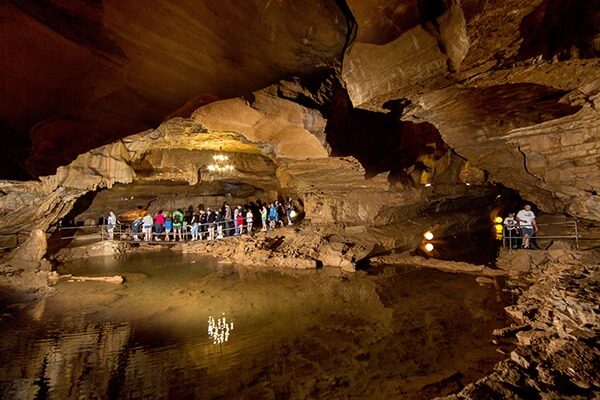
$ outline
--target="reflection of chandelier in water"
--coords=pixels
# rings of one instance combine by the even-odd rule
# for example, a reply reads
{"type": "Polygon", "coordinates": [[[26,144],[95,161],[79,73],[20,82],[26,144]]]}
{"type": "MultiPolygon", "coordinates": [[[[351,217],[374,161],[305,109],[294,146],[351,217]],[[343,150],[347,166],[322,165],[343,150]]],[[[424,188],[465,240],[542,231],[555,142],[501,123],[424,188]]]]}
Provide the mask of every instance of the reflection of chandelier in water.
{"type": "Polygon", "coordinates": [[[212,316],[209,316],[208,323],[208,336],[213,340],[213,344],[218,344],[221,346],[228,341],[230,333],[233,329],[233,322],[228,323],[224,313],[222,313],[222,318],[218,318],[216,321],[212,316]]]}
{"type": "Polygon", "coordinates": [[[220,173],[231,172],[235,170],[234,166],[229,163],[229,156],[221,154],[217,154],[212,156],[213,160],[213,163],[207,166],[208,171],[212,173],[220,173]]]}

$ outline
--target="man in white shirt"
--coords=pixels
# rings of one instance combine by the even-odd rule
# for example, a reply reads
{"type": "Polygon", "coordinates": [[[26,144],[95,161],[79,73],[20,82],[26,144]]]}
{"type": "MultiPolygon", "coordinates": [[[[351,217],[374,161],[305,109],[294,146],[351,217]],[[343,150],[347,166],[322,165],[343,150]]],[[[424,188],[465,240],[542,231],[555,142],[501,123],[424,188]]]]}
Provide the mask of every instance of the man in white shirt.
{"type": "Polygon", "coordinates": [[[523,236],[523,248],[530,248],[530,239],[538,229],[535,217],[535,215],[531,209],[531,205],[526,204],[523,209],[518,212],[516,218],[519,222],[522,230],[523,236]]]}

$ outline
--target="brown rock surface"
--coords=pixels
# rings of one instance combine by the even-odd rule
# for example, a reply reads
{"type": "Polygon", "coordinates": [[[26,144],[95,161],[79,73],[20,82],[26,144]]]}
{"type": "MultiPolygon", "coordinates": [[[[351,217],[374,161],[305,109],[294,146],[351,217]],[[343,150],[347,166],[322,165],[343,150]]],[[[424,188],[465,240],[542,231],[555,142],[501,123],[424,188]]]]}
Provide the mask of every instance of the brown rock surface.
{"type": "Polygon", "coordinates": [[[14,134],[15,147],[30,139],[34,150],[27,160],[27,168],[34,174],[48,174],[88,150],[158,124],[168,116],[183,115],[203,104],[257,90],[290,74],[313,71],[339,58],[346,41],[347,26],[344,14],[333,0],[312,0],[307,2],[279,1],[216,2],[211,0],[178,2],[158,1],[151,6],[135,0],[86,3],[15,1],[2,2],[0,32],[3,57],[0,66],[3,72],[0,97],[12,100],[1,104],[0,114],[14,134]]]}
{"type": "MultiPolygon", "coordinates": [[[[600,389],[600,375],[597,367],[600,362],[600,350],[597,344],[600,333],[600,319],[598,313],[598,297],[600,281],[600,268],[597,254],[570,253],[571,259],[557,262],[557,256],[538,250],[537,262],[532,265],[531,273],[528,278],[530,285],[523,293],[515,304],[507,308],[508,313],[519,323],[532,329],[516,333],[518,345],[508,359],[499,363],[492,374],[467,386],[460,392],[444,399],[519,398],[531,397],[571,399],[594,398],[600,389]]],[[[504,253],[503,258],[512,258],[516,253],[504,253]]]]}

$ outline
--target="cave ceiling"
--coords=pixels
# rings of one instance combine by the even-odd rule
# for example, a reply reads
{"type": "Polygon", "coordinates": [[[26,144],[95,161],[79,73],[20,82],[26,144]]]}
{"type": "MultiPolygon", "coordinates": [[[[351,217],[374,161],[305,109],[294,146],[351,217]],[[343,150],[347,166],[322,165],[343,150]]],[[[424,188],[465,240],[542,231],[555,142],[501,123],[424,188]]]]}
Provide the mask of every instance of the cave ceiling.
{"type": "MultiPolygon", "coordinates": [[[[600,8],[596,1],[578,0],[485,1],[471,0],[284,0],[216,1],[210,0],[154,1],[151,6],[138,0],[69,2],[60,0],[0,2],[0,43],[3,56],[0,60],[0,126],[4,140],[2,151],[2,178],[49,175],[87,151],[115,142],[116,159],[133,160],[131,154],[120,153],[140,150],[131,138],[161,137],[164,126],[182,128],[171,139],[184,141],[167,147],[259,153],[281,161],[292,170],[307,160],[317,166],[325,157],[355,157],[368,178],[387,171],[402,182],[423,183],[423,176],[415,173],[419,162],[431,170],[436,162],[469,167],[479,182],[488,179],[516,190],[544,210],[600,220],[600,60],[600,8]],[[413,144],[432,150],[428,161],[413,144]]],[[[129,171],[124,177],[110,175],[115,171],[83,165],[81,160],[94,160],[106,147],[79,159],[72,168],[59,170],[58,181],[64,182],[77,167],[93,172],[89,186],[131,180],[132,165],[115,170],[129,171]]],[[[190,183],[197,179],[197,170],[183,173],[190,183]]]]}
{"type": "Polygon", "coordinates": [[[309,73],[341,57],[346,40],[347,28],[346,19],[334,0],[280,1],[265,0],[233,1],[195,0],[142,2],[138,0],[115,0],[73,2],[58,0],[19,0],[0,2],[0,22],[1,52],[0,63],[0,86],[2,130],[5,145],[13,148],[9,155],[24,166],[33,175],[53,173],[56,167],[75,158],[80,153],[133,133],[156,126],[169,117],[188,114],[201,105],[219,99],[234,97],[262,88],[286,76],[309,73]]]}

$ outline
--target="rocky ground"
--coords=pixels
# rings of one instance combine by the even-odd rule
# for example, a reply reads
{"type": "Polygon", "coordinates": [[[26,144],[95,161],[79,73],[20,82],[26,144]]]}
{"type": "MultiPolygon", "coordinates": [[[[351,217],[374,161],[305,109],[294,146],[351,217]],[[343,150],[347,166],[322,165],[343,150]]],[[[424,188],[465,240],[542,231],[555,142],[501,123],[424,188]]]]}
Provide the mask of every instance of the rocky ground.
{"type": "Polygon", "coordinates": [[[499,260],[499,264],[516,267],[509,281],[521,293],[516,304],[507,308],[507,312],[516,322],[514,329],[496,331],[499,336],[515,335],[518,344],[507,359],[497,364],[493,373],[467,386],[457,394],[444,398],[448,400],[493,398],[498,399],[591,399],[600,396],[600,349],[598,345],[600,330],[599,304],[600,282],[600,270],[598,252],[585,254],[563,249],[553,249],[546,251],[504,253],[499,260]]]}

